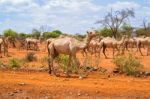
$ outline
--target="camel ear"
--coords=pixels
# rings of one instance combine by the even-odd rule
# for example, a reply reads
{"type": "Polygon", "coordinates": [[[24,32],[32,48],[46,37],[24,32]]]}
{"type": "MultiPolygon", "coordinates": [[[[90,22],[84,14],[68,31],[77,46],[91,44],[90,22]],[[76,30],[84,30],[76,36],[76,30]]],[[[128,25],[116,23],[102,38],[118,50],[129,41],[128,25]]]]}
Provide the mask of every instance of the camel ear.
{"type": "Polygon", "coordinates": [[[89,31],[87,31],[87,34],[89,34],[89,31]]]}

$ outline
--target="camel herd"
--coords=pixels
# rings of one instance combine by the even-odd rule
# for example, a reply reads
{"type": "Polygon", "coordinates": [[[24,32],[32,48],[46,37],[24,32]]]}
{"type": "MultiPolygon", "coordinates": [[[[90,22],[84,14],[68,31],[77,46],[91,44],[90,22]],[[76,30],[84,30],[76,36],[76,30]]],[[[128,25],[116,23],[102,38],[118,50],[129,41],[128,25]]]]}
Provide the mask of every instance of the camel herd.
{"type": "MultiPolygon", "coordinates": [[[[127,35],[123,35],[121,39],[119,40],[116,39],[111,37],[97,37],[95,31],[87,31],[86,37],[84,41],[79,41],[76,39],[72,37],[64,36],[61,35],[60,37],[56,38],[50,38],[46,40],[46,47],[45,47],[48,51],[48,57],[49,73],[51,74],[53,70],[53,72],[56,76],[57,75],[53,67],[53,60],[60,54],[70,55],[69,56],[69,57],[66,74],[68,77],[69,75],[68,69],[71,64],[72,59],[73,60],[79,65],[77,65],[79,68],[80,63],[77,58],[75,54],[79,51],[83,52],[83,56],[87,55],[88,51],[89,52],[92,54],[96,54],[94,55],[100,57],[101,51],[101,49],[104,55],[106,59],[107,58],[106,51],[109,49],[107,48],[112,48],[112,54],[113,58],[115,56],[115,52],[117,52],[117,54],[124,54],[125,49],[126,50],[129,51],[129,47],[130,48],[132,52],[134,47],[135,48],[137,49],[136,51],[143,55],[141,48],[147,48],[147,55],[149,55],[150,45],[150,37],[128,37],[127,35]]],[[[33,50],[39,50],[39,46],[37,46],[41,43],[42,44],[40,40],[32,38],[27,38],[23,40],[20,40],[16,38],[16,42],[18,40],[22,46],[26,46],[23,48],[26,48],[27,51],[32,49],[33,50]]],[[[0,37],[0,53],[2,58],[2,53],[3,51],[4,55],[8,55],[8,44],[10,41],[10,45],[11,43],[10,37],[0,37]]],[[[14,43],[12,43],[15,48],[16,44],[14,43]]]]}

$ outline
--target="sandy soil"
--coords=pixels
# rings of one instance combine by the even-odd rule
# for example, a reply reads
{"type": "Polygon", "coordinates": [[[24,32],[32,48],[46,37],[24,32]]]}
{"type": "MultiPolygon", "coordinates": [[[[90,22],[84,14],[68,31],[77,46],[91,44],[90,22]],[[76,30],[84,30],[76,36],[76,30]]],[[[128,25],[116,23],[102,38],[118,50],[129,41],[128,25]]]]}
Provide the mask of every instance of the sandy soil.
{"type": "MultiPolygon", "coordinates": [[[[103,75],[98,73],[92,72],[94,73],[90,73],[88,77],[84,79],[80,79],[76,76],[72,76],[71,78],[59,77],[55,77],[54,75],[50,75],[46,72],[33,71],[17,70],[6,70],[0,69],[0,99],[52,99],[50,98],[59,99],[104,99],[149,99],[150,97],[150,77],[144,77],[140,78],[130,77],[123,75],[112,75],[112,71],[115,66],[112,62],[112,52],[109,51],[107,54],[110,58],[111,59],[105,59],[103,55],[102,55],[100,59],[99,58],[95,58],[95,56],[90,57],[91,62],[92,66],[97,66],[97,65],[107,69],[110,74],[109,78],[108,75],[103,75]],[[99,64],[96,62],[100,62],[99,64]]],[[[47,56],[47,52],[44,50],[44,46],[42,46],[41,48],[40,46],[40,51],[35,52],[37,57],[38,57],[38,61],[29,63],[25,65],[30,69],[34,69],[39,68],[44,66],[47,67],[47,63],[42,62],[40,61],[43,57],[47,56]]],[[[3,63],[8,63],[9,59],[13,57],[20,58],[26,57],[25,56],[27,52],[26,50],[20,50],[12,48],[9,48],[9,53],[11,57],[4,57],[0,59],[3,63]]],[[[131,53],[133,54],[139,58],[141,62],[144,66],[144,70],[149,71],[150,71],[150,56],[140,56],[139,53],[131,53]]],[[[82,62],[84,59],[80,53],[77,54],[78,57],[82,62]]],[[[144,55],[146,53],[145,49],[144,51],[144,55]]]]}

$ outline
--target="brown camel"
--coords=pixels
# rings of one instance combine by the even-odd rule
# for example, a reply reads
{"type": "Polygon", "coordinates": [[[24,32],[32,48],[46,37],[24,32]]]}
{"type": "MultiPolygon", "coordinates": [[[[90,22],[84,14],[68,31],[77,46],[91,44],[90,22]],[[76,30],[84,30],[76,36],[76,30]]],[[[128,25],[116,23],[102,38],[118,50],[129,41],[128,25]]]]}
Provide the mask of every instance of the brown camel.
{"type": "Polygon", "coordinates": [[[58,56],[60,54],[62,54],[69,55],[69,59],[67,67],[67,69],[66,73],[67,77],[69,76],[68,69],[68,68],[71,64],[72,59],[74,59],[75,62],[77,62],[79,68],[79,64],[80,64],[76,57],[76,53],[80,50],[84,50],[88,48],[86,47],[88,47],[90,42],[95,35],[96,37],[95,31],[89,31],[91,32],[87,32],[86,42],[80,42],[74,38],[65,37],[63,38],[59,38],[52,41],[48,46],[48,52],[49,62],[48,60],[49,66],[49,72],[51,75],[51,70],[53,70],[53,73],[57,76],[53,67],[53,62],[54,58],[58,56]]]}

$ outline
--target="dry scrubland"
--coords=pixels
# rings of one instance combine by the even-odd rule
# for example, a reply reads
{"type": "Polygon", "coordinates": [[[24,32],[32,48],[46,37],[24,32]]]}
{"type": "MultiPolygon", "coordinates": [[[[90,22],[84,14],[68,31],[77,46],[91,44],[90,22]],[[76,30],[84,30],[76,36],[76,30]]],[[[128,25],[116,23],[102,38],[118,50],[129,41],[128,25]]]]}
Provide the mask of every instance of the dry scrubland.
{"type": "MultiPolygon", "coordinates": [[[[112,73],[114,68],[117,67],[113,64],[112,59],[112,51],[110,50],[107,51],[107,56],[111,57],[109,58],[111,59],[105,59],[103,55],[102,55],[100,59],[95,57],[94,55],[92,56],[89,55],[88,64],[92,65],[90,66],[101,67],[107,69],[107,72],[105,73],[98,72],[94,71],[90,72],[87,78],[81,79],[78,78],[76,74],[72,74],[71,78],[65,78],[63,74],[61,77],[56,77],[53,75],[49,75],[47,70],[48,68],[46,59],[47,55],[47,53],[44,48],[46,47],[43,43],[41,46],[40,44],[40,51],[28,51],[30,52],[34,52],[36,57],[36,60],[32,62],[22,62],[27,54],[27,50],[19,50],[15,48],[9,48],[9,57],[4,57],[0,59],[3,64],[9,64],[10,66],[10,61],[12,57],[17,59],[21,65],[20,69],[0,69],[0,98],[3,99],[10,99],[8,98],[14,99],[18,98],[29,99],[35,99],[39,98],[44,99],[59,98],[74,99],[78,98],[87,99],[99,99],[103,98],[108,99],[136,99],[134,98],[141,99],[149,99],[150,97],[150,78],[148,77],[138,77],[128,76],[124,74],[116,74],[112,73]]],[[[143,65],[144,66],[142,70],[146,71],[150,71],[150,65],[149,67],[150,61],[150,56],[142,56],[138,53],[132,52],[132,54],[138,58],[143,65]]],[[[77,56],[82,64],[84,60],[86,60],[85,59],[80,52],[77,55],[77,56]]],[[[146,54],[146,50],[142,49],[144,52],[144,54],[146,54]]],[[[126,51],[126,55],[128,54],[126,51]]]]}

